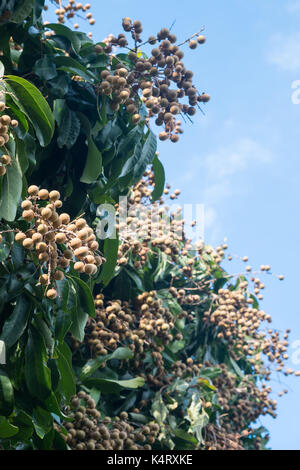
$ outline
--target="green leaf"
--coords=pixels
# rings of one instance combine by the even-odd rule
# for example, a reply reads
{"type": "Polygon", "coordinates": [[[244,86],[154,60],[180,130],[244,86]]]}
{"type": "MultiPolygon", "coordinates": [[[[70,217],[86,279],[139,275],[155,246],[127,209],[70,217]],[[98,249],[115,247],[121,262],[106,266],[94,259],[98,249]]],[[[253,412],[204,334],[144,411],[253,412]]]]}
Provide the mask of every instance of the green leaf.
{"type": "Polygon", "coordinates": [[[45,56],[37,61],[36,62],[34,66],[34,70],[35,74],[43,80],[50,80],[56,77],[57,75],[56,67],[51,57],[45,55],[45,56]]]}
{"type": "Polygon", "coordinates": [[[66,277],[70,278],[74,285],[78,298],[79,304],[80,302],[81,307],[88,315],[92,317],[96,317],[96,314],[94,301],[92,293],[90,289],[86,283],[82,280],[80,278],[71,276],[66,277]]]}
{"type": "Polygon", "coordinates": [[[107,394],[111,393],[113,394],[117,394],[123,389],[134,389],[144,386],[144,379],[140,377],[136,377],[136,378],[128,380],[116,380],[97,378],[90,378],[85,381],[85,385],[94,387],[101,391],[102,393],[107,394]]]}
{"type": "Polygon", "coordinates": [[[58,356],[57,361],[58,368],[61,375],[61,379],[59,383],[58,389],[65,397],[68,402],[70,397],[76,393],[76,386],[74,373],[72,367],[72,356],[71,352],[66,343],[64,343],[56,347],[56,352],[58,356]]]}
{"type": "Polygon", "coordinates": [[[134,168],[134,176],[136,180],[140,178],[143,174],[146,168],[153,160],[154,159],[157,148],[157,139],[155,135],[152,131],[149,130],[142,152],[141,156],[134,168]]]}
{"type": "Polygon", "coordinates": [[[94,142],[92,137],[89,136],[87,139],[88,143],[88,152],[85,165],[84,170],[80,179],[81,182],[88,184],[95,182],[99,176],[102,170],[102,155],[94,142]]]}
{"type": "Polygon", "coordinates": [[[70,313],[62,310],[60,310],[57,314],[55,326],[55,337],[59,342],[63,341],[66,334],[69,330],[72,324],[70,313]]]}
{"type": "Polygon", "coordinates": [[[33,411],[33,422],[35,430],[37,434],[40,439],[43,439],[46,434],[49,433],[53,426],[53,419],[50,413],[39,406],[37,406],[33,411]]]}
{"type": "Polygon", "coordinates": [[[191,443],[195,445],[199,444],[198,443],[197,439],[193,436],[183,430],[179,428],[177,428],[172,431],[175,436],[181,439],[191,443]]]}
{"type": "Polygon", "coordinates": [[[45,25],[45,28],[53,30],[57,35],[65,37],[69,40],[72,46],[75,53],[78,54],[80,50],[81,46],[81,42],[77,34],[67,27],[61,24],[52,23],[48,23],[50,24],[45,25]]]}
{"type": "Polygon", "coordinates": [[[0,415],[7,416],[8,416],[12,413],[14,406],[14,396],[13,387],[10,380],[8,376],[4,371],[0,370],[0,415]]]}
{"type": "Polygon", "coordinates": [[[49,144],[53,136],[54,130],[54,118],[50,108],[47,102],[39,90],[31,83],[20,77],[9,75],[6,78],[5,83],[8,84],[14,95],[16,103],[21,105],[21,109],[24,110],[28,118],[31,122],[35,130],[38,140],[43,147],[49,144]]]}
{"type": "Polygon", "coordinates": [[[11,424],[9,422],[5,417],[1,416],[0,417],[0,438],[9,438],[13,436],[18,433],[19,429],[18,427],[11,424]]]}
{"type": "Polygon", "coordinates": [[[162,164],[158,158],[156,154],[153,160],[153,169],[154,173],[155,187],[151,195],[152,201],[156,201],[157,200],[162,196],[165,184],[165,173],[164,168],[162,164]]]}
{"type": "Polygon", "coordinates": [[[65,146],[68,150],[74,145],[79,135],[80,131],[80,121],[74,111],[70,110],[68,106],[65,104],[61,112],[60,121],[58,124],[58,134],[57,143],[59,148],[63,148],[65,146]]]}
{"type": "Polygon", "coordinates": [[[23,0],[18,6],[18,3],[16,7],[13,11],[13,13],[10,19],[10,21],[17,23],[23,23],[26,18],[30,15],[33,9],[34,5],[34,0],[23,0]]]}
{"type": "Polygon", "coordinates": [[[93,83],[96,79],[97,81],[97,76],[95,75],[91,72],[84,66],[74,59],[70,57],[64,56],[57,56],[53,58],[54,63],[59,67],[59,70],[64,70],[62,71],[68,72],[72,75],[78,75],[82,77],[82,78],[90,83],[93,83]]]}
{"type": "Polygon", "coordinates": [[[14,221],[16,214],[17,208],[19,204],[21,196],[22,190],[22,174],[20,166],[18,160],[12,155],[12,165],[7,165],[7,171],[3,178],[2,188],[2,192],[0,200],[0,217],[8,221],[14,221]]]}
{"type": "Polygon", "coordinates": [[[29,332],[28,341],[25,348],[25,378],[27,386],[32,396],[41,399],[45,399],[51,394],[51,371],[46,365],[48,357],[47,356],[46,347],[42,335],[31,325],[29,332]]]}
{"type": "Polygon", "coordinates": [[[104,256],[106,261],[103,265],[99,278],[97,279],[97,283],[101,283],[104,286],[108,285],[110,281],[114,275],[115,269],[117,263],[118,251],[119,242],[118,238],[114,239],[107,238],[104,242],[104,256]]]}
{"type": "Polygon", "coordinates": [[[12,313],[9,317],[4,324],[0,339],[4,341],[8,349],[15,344],[25,331],[31,311],[31,303],[25,295],[20,295],[22,296],[18,297],[16,305],[12,313]]]}
{"type": "Polygon", "coordinates": [[[98,356],[97,358],[89,360],[83,367],[79,376],[79,381],[83,381],[93,373],[105,362],[112,359],[116,359],[120,360],[131,359],[133,356],[133,352],[128,348],[120,347],[111,354],[103,356],[98,356]]]}
{"type": "Polygon", "coordinates": [[[189,431],[195,434],[197,439],[200,444],[204,444],[204,440],[202,434],[203,428],[207,425],[209,421],[209,417],[203,408],[201,412],[202,402],[198,394],[194,393],[192,396],[192,399],[187,411],[186,419],[190,422],[190,426],[189,431]]]}

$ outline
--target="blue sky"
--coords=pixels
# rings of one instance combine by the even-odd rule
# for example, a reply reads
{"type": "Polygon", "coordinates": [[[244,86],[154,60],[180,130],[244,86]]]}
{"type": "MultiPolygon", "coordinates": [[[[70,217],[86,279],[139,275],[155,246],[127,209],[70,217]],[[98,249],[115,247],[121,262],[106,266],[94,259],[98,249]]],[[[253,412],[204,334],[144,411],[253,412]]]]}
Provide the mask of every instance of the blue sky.
{"type": "MultiPolygon", "coordinates": [[[[181,203],[205,203],[206,219],[205,237],[208,243],[217,244],[227,237],[231,252],[249,256],[249,264],[255,268],[268,263],[276,274],[284,274],[286,278],[282,283],[272,276],[261,277],[266,286],[265,297],[260,306],[273,316],[273,326],[281,330],[292,327],[291,342],[300,340],[300,309],[298,299],[299,225],[299,209],[300,203],[299,180],[300,106],[292,103],[292,83],[300,78],[300,1],[278,0],[192,0],[186,3],[167,0],[150,2],[112,0],[91,2],[96,24],[92,29],[94,40],[102,40],[108,33],[121,33],[121,19],[125,16],[141,20],[144,27],[144,37],[157,32],[163,26],[170,26],[175,19],[174,31],[180,42],[204,26],[207,42],[193,51],[185,49],[185,64],[194,71],[195,82],[199,90],[208,92],[212,99],[205,107],[205,117],[198,112],[193,123],[184,126],[185,133],[178,144],[160,143],[160,157],[165,166],[167,177],[173,188],[182,189],[181,203]]],[[[271,431],[271,445],[273,449],[300,449],[300,377],[283,377],[282,382],[290,393],[279,400],[278,420],[266,419],[262,421],[271,431]]],[[[280,388],[276,376],[271,384],[278,392],[280,388]]],[[[233,272],[241,268],[241,263],[227,267],[233,272]]],[[[88,32],[91,28],[81,22],[81,26],[88,32]]],[[[290,366],[296,369],[300,367],[290,362],[290,366]]]]}

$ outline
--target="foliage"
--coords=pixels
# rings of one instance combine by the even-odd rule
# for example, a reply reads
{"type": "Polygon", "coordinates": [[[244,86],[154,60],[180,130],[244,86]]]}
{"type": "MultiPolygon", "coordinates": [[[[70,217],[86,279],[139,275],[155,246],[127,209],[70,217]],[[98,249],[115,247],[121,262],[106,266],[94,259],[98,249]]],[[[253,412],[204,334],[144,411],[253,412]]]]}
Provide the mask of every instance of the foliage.
{"type": "MultiPolygon", "coordinates": [[[[140,54],[136,35],[134,49],[123,55],[112,53],[113,38],[95,46],[90,38],[61,24],[43,24],[41,15],[44,1],[27,1],[23,9],[8,0],[0,12],[0,93],[1,148],[0,205],[1,230],[0,257],[0,339],[6,343],[7,361],[0,368],[0,449],[192,449],[265,448],[268,433],[263,427],[253,428],[260,415],[274,414],[276,404],[264,382],[270,378],[269,360],[283,370],[287,343],[273,329],[267,336],[259,330],[261,323],[271,318],[259,310],[256,295],[262,284],[254,278],[254,295],[250,290],[245,276],[230,277],[221,266],[226,245],[215,250],[203,245],[194,246],[184,237],[175,236],[183,221],[167,210],[161,196],[168,193],[163,166],[158,158],[156,136],[148,124],[153,113],[141,94],[136,94],[134,108],[139,117],[133,119],[126,103],[115,101],[114,90],[102,85],[109,74],[118,80],[124,72],[115,72],[125,67],[126,76],[138,67],[130,54],[140,54]],[[117,199],[128,194],[127,219],[130,230],[124,235],[119,224],[119,237],[96,240],[92,230],[106,219],[97,209],[99,204],[110,203],[122,212],[117,199]],[[153,207],[163,216],[157,237],[148,236],[148,223],[153,207]],[[66,213],[58,213],[62,202],[66,213]]],[[[132,23],[128,19],[122,25],[138,36],[139,22],[132,23]]],[[[170,116],[165,123],[168,132],[179,128],[170,126],[170,116]]],[[[192,91],[189,105],[196,98],[192,91]]],[[[59,14],[62,24],[66,12],[59,14]]],[[[198,43],[205,42],[198,33],[198,43]]],[[[160,32],[160,42],[166,34],[160,32]]],[[[196,48],[192,39],[189,47],[196,48]]]]}

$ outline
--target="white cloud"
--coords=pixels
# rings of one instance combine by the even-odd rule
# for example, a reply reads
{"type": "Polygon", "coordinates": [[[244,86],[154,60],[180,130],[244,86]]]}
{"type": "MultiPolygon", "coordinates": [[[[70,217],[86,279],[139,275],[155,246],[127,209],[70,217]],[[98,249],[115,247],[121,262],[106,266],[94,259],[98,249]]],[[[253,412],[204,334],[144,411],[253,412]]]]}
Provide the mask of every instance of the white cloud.
{"type": "MultiPolygon", "coordinates": [[[[271,38],[269,50],[268,55],[268,61],[272,64],[276,65],[280,68],[286,71],[294,72],[300,70],[300,31],[288,34],[278,33],[271,38]]],[[[300,1],[299,3],[299,9],[300,7],[300,1]]]]}
{"type": "Polygon", "coordinates": [[[207,154],[205,157],[195,159],[192,166],[192,170],[184,175],[184,181],[193,183],[202,173],[203,178],[199,194],[200,202],[205,204],[205,231],[209,238],[209,242],[216,243],[219,241],[223,230],[220,221],[220,217],[224,203],[226,204],[232,197],[242,197],[245,192],[245,180],[251,171],[259,171],[258,167],[268,165],[272,160],[272,154],[266,147],[250,138],[242,138],[236,140],[229,144],[218,147],[215,152],[207,154]]]}

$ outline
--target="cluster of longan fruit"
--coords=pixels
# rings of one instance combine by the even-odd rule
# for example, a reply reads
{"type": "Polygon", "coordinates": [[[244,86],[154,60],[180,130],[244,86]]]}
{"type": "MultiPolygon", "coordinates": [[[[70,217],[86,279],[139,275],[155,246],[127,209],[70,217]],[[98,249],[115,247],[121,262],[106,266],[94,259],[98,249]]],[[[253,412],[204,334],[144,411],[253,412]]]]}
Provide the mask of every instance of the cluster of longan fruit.
{"type": "Polygon", "coordinates": [[[260,330],[262,322],[271,322],[271,317],[261,310],[252,307],[253,298],[248,298],[246,290],[249,282],[245,281],[240,284],[240,289],[235,290],[225,289],[218,290],[218,296],[215,301],[216,308],[205,312],[203,318],[204,324],[208,329],[212,326],[216,330],[217,338],[226,342],[235,358],[239,359],[246,356],[256,372],[264,372],[266,376],[271,375],[269,371],[263,367],[263,362],[260,358],[259,352],[264,354],[270,363],[277,362],[278,370],[282,370],[284,366],[284,361],[288,359],[287,353],[288,343],[288,335],[286,332],[282,341],[280,340],[279,333],[271,329],[266,332],[260,330]]]}
{"type": "MultiPolygon", "coordinates": [[[[9,115],[5,113],[8,108],[5,103],[5,102],[0,100],[0,147],[4,147],[8,142],[9,140],[9,134],[11,130],[16,128],[17,127],[19,123],[16,119],[12,119],[9,115]]],[[[5,174],[6,172],[5,166],[2,166],[6,164],[7,163],[1,162],[3,164],[0,168],[0,176],[5,174]]]]}
{"type": "Polygon", "coordinates": [[[159,430],[157,423],[150,422],[146,425],[139,425],[131,423],[127,412],[121,412],[120,415],[113,418],[107,417],[102,418],[100,413],[96,408],[95,402],[88,394],[83,391],[79,391],[78,394],[71,398],[71,405],[67,411],[70,417],[73,417],[73,421],[63,423],[64,428],[67,430],[67,434],[63,433],[62,429],[59,429],[63,438],[72,450],[151,450],[151,446],[156,440],[159,430]]]}
{"type": "MultiPolygon", "coordinates": [[[[59,8],[55,10],[59,24],[64,24],[66,19],[70,20],[74,18],[74,17],[82,12],[84,13],[92,8],[90,3],[85,4],[78,2],[75,0],[68,0],[68,3],[66,5],[62,5],[62,3],[58,0],[54,0],[59,4],[59,8]]],[[[88,19],[90,25],[95,25],[95,20],[93,17],[92,13],[88,12],[86,15],[86,19],[88,19]]],[[[74,24],[74,28],[76,29],[80,26],[78,24],[74,24]]],[[[44,8],[47,10],[49,7],[44,8]]]]}
{"type": "Polygon", "coordinates": [[[241,436],[239,434],[230,432],[231,431],[226,431],[212,423],[208,423],[204,430],[204,438],[205,444],[204,446],[205,450],[244,450],[244,449],[240,441],[241,436]]]}
{"type": "MultiPolygon", "coordinates": [[[[180,121],[175,117],[180,114],[190,117],[196,113],[196,108],[199,104],[208,102],[210,98],[206,93],[200,95],[193,83],[193,72],[186,69],[183,62],[184,52],[176,45],[177,39],[175,35],[170,32],[168,28],[162,28],[156,36],[152,36],[143,44],[159,45],[152,50],[150,58],[145,58],[139,53],[137,45],[142,41],[140,35],[143,30],[141,22],[137,20],[132,22],[130,18],[124,18],[122,24],[124,30],[132,35],[135,45],[127,54],[132,64],[130,68],[120,60],[114,71],[108,69],[101,72],[101,82],[97,88],[98,92],[112,97],[111,104],[112,109],[116,111],[121,106],[125,106],[128,113],[132,115],[132,122],[136,124],[140,121],[139,109],[141,100],[147,108],[149,117],[156,117],[155,123],[159,126],[164,126],[164,131],[159,134],[160,141],[169,139],[173,142],[177,142],[182,131],[180,121]],[[179,101],[186,97],[189,104],[184,104],[179,101]]],[[[128,47],[128,41],[122,32],[118,37],[111,35],[104,39],[106,46],[96,45],[94,50],[100,54],[111,53],[113,47],[128,47]]],[[[190,40],[190,48],[195,43],[203,44],[206,40],[202,34],[194,35],[198,40],[190,40]]]]}
{"type": "Polygon", "coordinates": [[[261,389],[256,385],[252,376],[246,375],[242,378],[238,378],[236,374],[230,372],[225,364],[221,364],[217,366],[223,371],[220,375],[212,381],[217,389],[218,403],[222,408],[223,412],[221,420],[221,425],[224,430],[228,432],[236,432],[241,434],[247,430],[250,422],[255,423],[260,416],[270,415],[275,418],[276,416],[275,412],[277,405],[276,401],[270,398],[271,388],[263,384],[261,389]]]}
{"type": "Polygon", "coordinates": [[[95,319],[89,319],[86,329],[85,341],[88,346],[94,355],[105,355],[114,350],[121,345],[129,347],[134,352],[134,357],[131,364],[134,370],[145,370],[143,364],[147,351],[151,351],[152,358],[153,362],[157,368],[157,376],[164,374],[164,366],[161,353],[166,345],[173,340],[174,318],[170,311],[162,305],[162,301],[156,297],[155,292],[145,292],[137,297],[132,306],[126,301],[115,300],[105,302],[103,294],[98,294],[95,299],[96,315],[95,319]]]}
{"type": "Polygon", "coordinates": [[[80,216],[72,221],[67,213],[58,214],[57,210],[63,205],[60,199],[60,194],[57,190],[49,191],[45,189],[40,189],[34,185],[28,187],[28,197],[22,201],[22,216],[30,225],[26,231],[16,231],[15,240],[27,250],[34,250],[41,265],[41,274],[39,278],[41,285],[46,286],[46,296],[50,299],[55,299],[57,295],[54,282],[64,279],[64,271],[72,261],[75,271],[89,275],[94,275],[104,259],[98,253],[98,244],[93,229],[89,227],[85,219],[80,216]]]}

